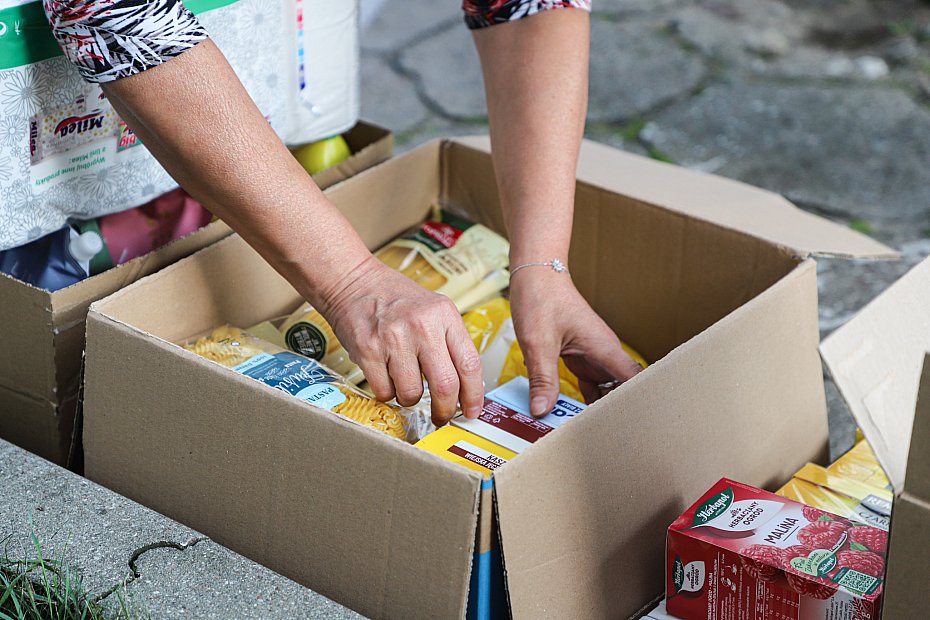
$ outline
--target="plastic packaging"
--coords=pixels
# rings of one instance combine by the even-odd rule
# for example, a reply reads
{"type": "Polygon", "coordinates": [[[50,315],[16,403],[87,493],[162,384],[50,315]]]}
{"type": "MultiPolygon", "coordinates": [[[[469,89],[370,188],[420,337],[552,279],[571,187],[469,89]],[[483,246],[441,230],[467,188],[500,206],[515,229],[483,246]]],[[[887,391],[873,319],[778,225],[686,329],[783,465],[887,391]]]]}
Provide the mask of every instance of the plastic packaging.
{"type": "Polygon", "coordinates": [[[415,444],[418,447],[438,455],[447,460],[456,463],[483,474],[487,477],[494,471],[516,456],[514,452],[458,427],[447,425],[426,436],[415,444]]]}
{"type": "Polygon", "coordinates": [[[287,348],[306,357],[320,361],[325,365],[345,377],[350,382],[357,385],[365,379],[362,371],[349,357],[348,353],[338,340],[330,325],[320,313],[309,304],[301,304],[284,322],[279,329],[287,348]]]}
{"type": "Polygon", "coordinates": [[[0,252],[0,271],[34,286],[53,292],[79,282],[90,275],[90,261],[104,248],[99,234],[91,231],[80,233],[68,226],[57,232],[20,247],[0,252]]]}
{"type": "Polygon", "coordinates": [[[313,405],[332,412],[396,438],[407,440],[408,413],[398,408],[372,399],[352,385],[340,380],[336,374],[315,360],[284,350],[273,344],[262,340],[237,327],[227,325],[215,329],[208,335],[188,341],[183,346],[190,351],[301,399],[313,405]]]}
{"type": "MultiPolygon", "coordinates": [[[[509,301],[501,297],[497,297],[477,307],[463,316],[463,320],[482,359],[483,377],[486,389],[492,389],[509,381],[517,376],[528,377],[524,355],[518,343],[512,319],[509,301]]],[[[558,367],[561,393],[574,399],[584,402],[577,378],[560,358],[558,367]]],[[[621,342],[624,351],[645,368],[649,365],[642,356],[625,343],[621,342]]]]}
{"type": "Polygon", "coordinates": [[[121,212],[103,216],[98,219],[98,225],[114,265],[118,265],[148,253],[173,241],[196,231],[210,223],[214,216],[182,189],[179,188],[164,194],[144,205],[121,212]]]}
{"type": "Polygon", "coordinates": [[[461,312],[464,308],[461,302],[472,304],[493,293],[504,289],[509,283],[509,276],[505,271],[509,261],[509,244],[506,239],[482,225],[474,223],[434,206],[432,216],[413,231],[393,241],[377,252],[376,256],[386,264],[406,275],[425,288],[445,295],[454,301],[461,312]],[[484,283],[476,297],[471,291],[484,283]],[[488,276],[493,290],[488,290],[488,276]]]}

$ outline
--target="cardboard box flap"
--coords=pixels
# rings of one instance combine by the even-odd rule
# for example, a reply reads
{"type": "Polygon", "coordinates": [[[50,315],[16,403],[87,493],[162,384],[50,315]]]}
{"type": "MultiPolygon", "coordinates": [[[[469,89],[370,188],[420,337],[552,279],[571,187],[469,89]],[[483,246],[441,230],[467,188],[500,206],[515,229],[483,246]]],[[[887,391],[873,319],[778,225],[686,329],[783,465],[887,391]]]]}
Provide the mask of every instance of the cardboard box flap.
{"type": "MultiPolygon", "coordinates": [[[[870,303],[845,325],[826,338],[821,346],[821,354],[849,408],[871,445],[897,493],[904,489],[909,446],[911,442],[918,388],[925,354],[930,350],[930,258],[919,264],[870,303]]],[[[924,395],[924,408],[929,407],[930,391],[924,395]]]]}
{"type": "Polygon", "coordinates": [[[923,366],[918,393],[914,421],[910,443],[905,482],[905,488],[910,495],[918,497],[925,502],[930,503],[930,354],[923,357],[923,366]]]}
{"type": "MultiPolygon", "coordinates": [[[[840,257],[881,258],[894,258],[899,255],[896,251],[852,229],[803,211],[778,194],[729,179],[683,168],[617,150],[608,146],[585,140],[581,148],[577,174],[578,181],[616,192],[639,200],[728,228],[740,231],[789,249],[801,256],[815,255],[840,257]]],[[[454,138],[454,141],[473,148],[490,152],[490,143],[487,136],[454,138]]]]}

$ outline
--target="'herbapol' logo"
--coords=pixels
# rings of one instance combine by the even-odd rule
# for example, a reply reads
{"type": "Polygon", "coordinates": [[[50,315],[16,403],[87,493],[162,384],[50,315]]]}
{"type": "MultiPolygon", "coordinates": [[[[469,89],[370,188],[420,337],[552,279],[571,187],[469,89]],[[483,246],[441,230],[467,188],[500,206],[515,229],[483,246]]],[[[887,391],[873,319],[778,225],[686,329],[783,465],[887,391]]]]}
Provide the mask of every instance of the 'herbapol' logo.
{"type": "Polygon", "coordinates": [[[75,133],[79,134],[90,130],[103,128],[104,115],[99,109],[93,112],[83,116],[74,116],[66,118],[59,122],[56,126],[54,132],[58,137],[63,138],[68,135],[75,133]]]}
{"type": "Polygon", "coordinates": [[[705,525],[728,510],[732,503],[734,498],[734,494],[732,488],[728,488],[717,495],[709,499],[697,510],[696,510],[692,527],[697,527],[705,525]]]}

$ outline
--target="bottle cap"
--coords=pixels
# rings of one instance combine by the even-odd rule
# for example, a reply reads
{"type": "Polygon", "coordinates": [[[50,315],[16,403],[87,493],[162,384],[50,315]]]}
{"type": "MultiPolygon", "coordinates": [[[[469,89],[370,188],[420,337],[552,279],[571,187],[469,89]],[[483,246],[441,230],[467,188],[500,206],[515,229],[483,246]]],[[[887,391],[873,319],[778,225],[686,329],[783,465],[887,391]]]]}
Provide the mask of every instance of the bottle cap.
{"type": "Polygon", "coordinates": [[[69,250],[74,259],[80,262],[88,261],[103,249],[103,242],[101,236],[95,232],[89,231],[81,234],[75,237],[70,241],[69,250]]]}

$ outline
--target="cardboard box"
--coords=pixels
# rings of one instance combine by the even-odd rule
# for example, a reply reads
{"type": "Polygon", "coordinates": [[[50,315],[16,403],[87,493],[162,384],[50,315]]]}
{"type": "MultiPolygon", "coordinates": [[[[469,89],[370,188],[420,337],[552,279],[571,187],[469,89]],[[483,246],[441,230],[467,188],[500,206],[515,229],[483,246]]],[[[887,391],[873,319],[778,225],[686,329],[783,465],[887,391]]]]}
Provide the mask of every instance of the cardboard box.
{"type": "MultiPolygon", "coordinates": [[[[205,228],[150,253],[64,289],[50,293],[0,273],[0,422],[0,436],[58,464],[79,467],[80,455],[76,449],[72,455],[72,434],[78,405],[82,356],[84,344],[84,320],[90,304],[149,274],[229,235],[231,230],[221,222],[214,222],[205,228]]],[[[316,180],[323,188],[332,185],[389,158],[393,148],[393,136],[388,130],[361,122],[344,135],[354,154],[350,159],[317,175],[316,180]]]]}
{"type": "Polygon", "coordinates": [[[823,357],[849,407],[887,474],[895,493],[891,524],[883,614],[886,619],[924,617],[927,601],[927,584],[930,580],[930,357],[926,356],[930,348],[930,260],[925,260],[881,294],[845,325],[826,338],[821,348],[823,357]]]}
{"type": "MultiPolygon", "coordinates": [[[[580,290],[617,333],[655,364],[493,473],[493,511],[481,474],[334,416],[205,360],[172,343],[226,322],[247,325],[294,309],[299,296],[238,237],[230,237],[93,305],[88,320],[85,444],[88,477],[210,535],[222,543],[371,617],[452,618],[464,615],[475,548],[496,538],[502,553],[510,608],[515,617],[627,617],[644,609],[663,591],[665,528],[723,473],[756,486],[775,488],[806,462],[827,457],[827,427],[819,345],[814,251],[841,256],[893,256],[891,250],[851,230],[800,211],[779,195],[585,142],[580,156],[570,268],[580,290]]],[[[437,200],[499,231],[504,230],[487,139],[435,141],[365,172],[327,192],[373,249],[420,222],[437,200]]]]}

